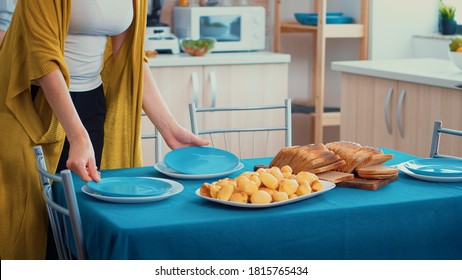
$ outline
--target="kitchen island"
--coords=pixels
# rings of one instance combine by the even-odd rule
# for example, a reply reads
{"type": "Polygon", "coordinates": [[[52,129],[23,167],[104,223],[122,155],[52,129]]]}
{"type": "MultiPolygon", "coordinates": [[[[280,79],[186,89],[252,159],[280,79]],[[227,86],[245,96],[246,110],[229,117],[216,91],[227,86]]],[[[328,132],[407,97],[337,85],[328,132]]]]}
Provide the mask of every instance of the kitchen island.
{"type": "MultiPolygon", "coordinates": [[[[366,145],[391,148],[423,157],[429,157],[434,120],[441,120],[444,127],[458,130],[462,130],[462,80],[462,71],[455,66],[448,60],[418,58],[410,59],[332,62],[332,70],[342,71],[341,118],[340,139],[353,141],[366,145]]],[[[441,139],[441,153],[462,157],[462,138],[448,136],[441,139]]]]}
{"type": "MultiPolygon", "coordinates": [[[[198,107],[220,107],[269,105],[284,104],[284,100],[288,97],[288,65],[290,61],[290,55],[270,52],[231,52],[229,53],[211,53],[201,57],[194,57],[187,54],[172,55],[162,54],[149,60],[149,65],[163,97],[178,122],[186,128],[190,130],[189,103],[196,102],[198,107]]],[[[210,128],[217,125],[231,127],[261,126],[261,122],[269,121],[275,124],[282,123],[284,119],[273,116],[265,111],[264,115],[242,118],[226,118],[218,117],[201,120],[200,126],[210,128]]],[[[147,140],[143,140],[143,161],[145,165],[154,165],[154,145],[147,140]]],[[[267,156],[273,156],[284,143],[284,136],[270,139],[274,142],[274,149],[268,151],[267,156]]],[[[142,118],[142,133],[148,134],[152,133],[152,126],[146,116],[142,118]]],[[[164,154],[171,150],[164,144],[162,149],[164,154]]]]}
{"type": "Polygon", "coordinates": [[[341,72],[368,76],[427,85],[448,88],[456,88],[462,86],[462,70],[458,68],[449,60],[429,58],[415,58],[411,59],[381,60],[351,61],[341,61],[332,63],[332,69],[341,72]]]}

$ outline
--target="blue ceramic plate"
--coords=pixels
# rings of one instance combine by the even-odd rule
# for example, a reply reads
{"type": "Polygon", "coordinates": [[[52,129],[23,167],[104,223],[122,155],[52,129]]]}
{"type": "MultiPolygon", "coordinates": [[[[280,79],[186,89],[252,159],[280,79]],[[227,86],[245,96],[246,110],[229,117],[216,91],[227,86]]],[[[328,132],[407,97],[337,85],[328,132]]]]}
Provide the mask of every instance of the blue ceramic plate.
{"type": "Polygon", "coordinates": [[[195,147],[189,147],[177,149],[170,152],[165,155],[164,160],[165,164],[172,169],[178,172],[186,174],[213,174],[226,172],[235,169],[240,162],[237,156],[227,151],[215,148],[193,146],[195,147]]]}
{"type": "Polygon", "coordinates": [[[204,179],[210,179],[215,178],[224,177],[230,174],[238,171],[244,167],[244,163],[240,163],[233,169],[225,172],[212,174],[189,174],[179,173],[172,169],[167,166],[163,161],[158,161],[154,166],[155,169],[163,174],[174,178],[181,179],[189,179],[193,180],[204,179]]]}
{"type": "Polygon", "coordinates": [[[445,158],[425,158],[421,159],[411,160],[404,163],[404,166],[413,173],[427,176],[450,177],[462,177],[462,160],[457,159],[445,158]]]}
{"type": "MultiPolygon", "coordinates": [[[[342,13],[328,12],[326,15],[326,23],[329,24],[344,24],[351,23],[354,21],[352,17],[343,16],[343,14],[342,13]]],[[[296,19],[300,24],[309,25],[314,25],[316,26],[318,22],[318,15],[315,13],[295,13],[294,15],[296,19]]]]}
{"type": "Polygon", "coordinates": [[[104,196],[119,197],[148,197],[161,196],[168,192],[172,189],[172,184],[166,180],[147,177],[110,177],[106,178],[102,178],[99,183],[92,181],[87,183],[87,186],[93,191],[104,196]]]}

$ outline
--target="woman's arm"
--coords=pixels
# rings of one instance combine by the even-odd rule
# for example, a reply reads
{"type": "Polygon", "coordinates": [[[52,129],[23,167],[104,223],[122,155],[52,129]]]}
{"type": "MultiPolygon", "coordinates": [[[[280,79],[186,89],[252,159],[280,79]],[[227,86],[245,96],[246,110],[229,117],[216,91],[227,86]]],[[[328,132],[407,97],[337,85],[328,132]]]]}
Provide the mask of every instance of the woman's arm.
{"type": "Polygon", "coordinates": [[[144,62],[144,71],[143,76],[144,80],[143,89],[143,109],[155,127],[159,130],[167,144],[170,148],[174,149],[187,146],[205,146],[209,144],[208,142],[196,136],[192,133],[179,125],[171,113],[161,95],[153,76],[152,75],[148,63],[144,62]]]}
{"type": "Polygon", "coordinates": [[[83,180],[87,182],[93,180],[98,182],[100,179],[99,173],[96,168],[94,152],[89,136],[81,121],[70,97],[68,89],[64,78],[60,70],[54,70],[38,80],[47,100],[56,116],[63,127],[70,145],[69,156],[65,166],[75,173],[83,180]]]}

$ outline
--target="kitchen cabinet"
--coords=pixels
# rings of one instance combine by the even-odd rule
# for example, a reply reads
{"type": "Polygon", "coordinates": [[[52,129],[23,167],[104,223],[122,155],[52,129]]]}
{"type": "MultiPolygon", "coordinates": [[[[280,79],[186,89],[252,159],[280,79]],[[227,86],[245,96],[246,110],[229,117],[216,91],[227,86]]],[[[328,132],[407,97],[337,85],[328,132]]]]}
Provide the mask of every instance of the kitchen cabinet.
{"type": "Polygon", "coordinates": [[[313,0],[314,11],[319,15],[317,25],[303,25],[295,21],[285,21],[281,20],[281,6],[282,0],[275,0],[275,7],[274,50],[279,53],[281,46],[281,33],[302,33],[313,34],[314,42],[315,46],[312,53],[313,63],[313,77],[314,110],[313,116],[314,118],[313,134],[315,143],[322,143],[324,139],[323,134],[323,130],[325,126],[335,126],[340,124],[340,112],[326,112],[324,104],[325,86],[325,75],[326,67],[325,63],[326,49],[326,40],[336,38],[357,38],[361,40],[359,51],[359,59],[365,60],[368,56],[368,22],[369,0],[361,0],[361,18],[360,22],[348,24],[326,24],[327,12],[327,0],[313,0]]]}
{"type": "MultiPolygon", "coordinates": [[[[341,113],[342,111],[340,134],[341,140],[347,140],[377,147],[386,147],[423,157],[429,157],[434,120],[441,120],[444,127],[458,130],[462,130],[462,94],[461,90],[391,79],[348,73],[342,73],[341,113]]],[[[440,153],[462,157],[462,138],[448,135],[441,136],[440,153]]]]}
{"type": "MultiPolygon", "coordinates": [[[[270,63],[258,64],[251,64],[206,65],[200,66],[171,66],[151,67],[152,73],[164,99],[177,121],[186,128],[190,130],[189,103],[195,101],[199,107],[221,107],[266,105],[283,104],[288,95],[288,63],[270,63]]],[[[234,127],[252,124],[257,125],[265,122],[284,123],[284,118],[278,119],[271,115],[243,115],[237,116],[215,115],[207,118],[199,119],[200,124],[209,128],[219,126],[234,127]]],[[[148,141],[143,140],[143,156],[145,165],[153,165],[153,153],[148,151],[153,144],[148,141]]],[[[284,144],[284,138],[282,134],[281,137],[271,138],[271,145],[273,149],[268,151],[268,155],[274,155],[284,144]]],[[[142,133],[149,133],[152,129],[146,116],[142,123],[142,133]]],[[[163,155],[172,150],[163,143],[163,155]]],[[[254,141],[267,141],[259,138],[254,141]]]]}

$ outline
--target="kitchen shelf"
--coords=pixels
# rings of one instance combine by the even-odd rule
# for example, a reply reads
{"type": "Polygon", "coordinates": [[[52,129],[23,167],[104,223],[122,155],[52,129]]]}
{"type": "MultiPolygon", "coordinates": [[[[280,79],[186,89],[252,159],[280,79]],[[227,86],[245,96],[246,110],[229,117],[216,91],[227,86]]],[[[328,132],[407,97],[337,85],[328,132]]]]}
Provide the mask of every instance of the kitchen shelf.
{"type": "Polygon", "coordinates": [[[281,21],[281,4],[283,0],[276,0],[275,5],[274,52],[280,52],[281,48],[281,33],[312,33],[314,36],[314,41],[315,47],[312,55],[314,63],[313,71],[314,71],[313,87],[314,101],[315,99],[313,118],[314,116],[314,143],[323,143],[323,130],[324,126],[335,126],[340,125],[340,113],[324,109],[325,81],[325,70],[326,40],[332,38],[357,38],[361,40],[358,56],[360,60],[366,60],[368,57],[368,20],[369,0],[361,0],[361,20],[359,23],[343,24],[326,24],[327,0],[313,0],[314,6],[314,10],[318,15],[318,25],[303,25],[295,21],[281,21]]]}

